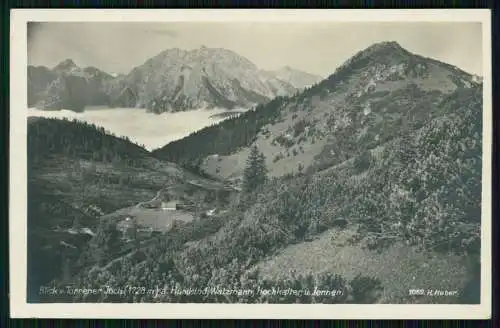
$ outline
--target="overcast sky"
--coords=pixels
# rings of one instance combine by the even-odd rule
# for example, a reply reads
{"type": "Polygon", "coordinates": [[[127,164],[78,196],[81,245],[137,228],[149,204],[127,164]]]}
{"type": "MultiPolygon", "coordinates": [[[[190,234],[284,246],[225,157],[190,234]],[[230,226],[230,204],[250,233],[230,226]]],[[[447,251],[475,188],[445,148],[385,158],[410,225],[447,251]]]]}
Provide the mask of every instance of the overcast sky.
{"type": "Polygon", "coordinates": [[[418,22],[398,23],[324,23],[218,23],[214,22],[160,23],[98,23],[94,22],[72,23],[58,22],[60,23],[37,23],[28,29],[28,63],[32,65],[43,65],[52,67],[64,59],[71,58],[80,66],[94,66],[110,73],[127,73],[134,67],[140,65],[153,56],[168,48],[194,49],[202,46],[224,48],[232,50],[244,56],[263,69],[275,69],[286,65],[326,77],[352,55],[376,42],[385,41],[396,41],[409,51],[449,63],[471,73],[482,75],[482,35],[480,23],[422,23],[418,22]]]}

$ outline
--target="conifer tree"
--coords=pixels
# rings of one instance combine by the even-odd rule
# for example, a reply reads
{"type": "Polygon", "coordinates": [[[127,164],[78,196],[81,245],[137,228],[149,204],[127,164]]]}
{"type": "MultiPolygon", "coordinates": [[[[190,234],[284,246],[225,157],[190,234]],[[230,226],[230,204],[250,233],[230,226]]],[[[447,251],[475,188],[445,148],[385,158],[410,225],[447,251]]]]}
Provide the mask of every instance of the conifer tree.
{"type": "Polygon", "coordinates": [[[267,179],[267,169],[265,161],[265,156],[259,151],[258,147],[254,145],[255,146],[251,147],[250,154],[247,160],[245,169],[244,170],[243,185],[243,189],[245,193],[250,193],[254,191],[257,187],[265,183],[267,179]]]}

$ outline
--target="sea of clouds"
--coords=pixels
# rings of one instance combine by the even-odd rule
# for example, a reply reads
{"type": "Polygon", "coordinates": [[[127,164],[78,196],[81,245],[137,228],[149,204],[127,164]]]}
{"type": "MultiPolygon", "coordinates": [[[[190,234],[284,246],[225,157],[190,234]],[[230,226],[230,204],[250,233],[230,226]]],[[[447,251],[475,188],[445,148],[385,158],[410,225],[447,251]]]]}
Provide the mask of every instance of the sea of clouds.
{"type": "MultiPolygon", "coordinates": [[[[91,123],[104,128],[118,136],[128,136],[132,141],[145,146],[149,151],[163,146],[170,142],[180,139],[198,130],[223,120],[223,118],[211,116],[228,111],[224,109],[203,109],[181,112],[156,114],[147,112],[143,109],[133,108],[119,108],[91,107],[82,112],[76,112],[68,110],[60,110],[54,111],[40,110],[32,108],[28,108],[28,116],[54,118],[63,119],[61,118],[75,119],[91,123]]],[[[243,111],[246,109],[237,109],[237,111],[243,111]]]]}

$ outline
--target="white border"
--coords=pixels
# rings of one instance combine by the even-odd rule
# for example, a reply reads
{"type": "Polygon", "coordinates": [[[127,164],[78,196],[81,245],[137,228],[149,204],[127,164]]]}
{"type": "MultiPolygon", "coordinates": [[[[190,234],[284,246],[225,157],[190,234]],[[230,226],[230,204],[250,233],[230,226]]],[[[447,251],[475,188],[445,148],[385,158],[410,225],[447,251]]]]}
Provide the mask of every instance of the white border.
{"type": "Polygon", "coordinates": [[[491,177],[492,118],[491,21],[491,11],[486,9],[368,10],[212,10],[205,9],[199,10],[168,9],[160,10],[41,9],[15,9],[11,11],[10,110],[10,295],[11,317],[20,318],[211,318],[271,318],[302,319],[486,319],[491,317],[491,177]],[[480,305],[340,305],[306,304],[277,305],[271,304],[53,304],[26,304],[27,253],[26,244],[27,208],[26,144],[27,132],[27,26],[28,21],[51,22],[99,21],[104,22],[147,22],[198,21],[309,22],[329,21],[346,22],[481,22],[483,29],[483,64],[484,76],[483,141],[482,230],[481,257],[482,265],[480,305]]]}

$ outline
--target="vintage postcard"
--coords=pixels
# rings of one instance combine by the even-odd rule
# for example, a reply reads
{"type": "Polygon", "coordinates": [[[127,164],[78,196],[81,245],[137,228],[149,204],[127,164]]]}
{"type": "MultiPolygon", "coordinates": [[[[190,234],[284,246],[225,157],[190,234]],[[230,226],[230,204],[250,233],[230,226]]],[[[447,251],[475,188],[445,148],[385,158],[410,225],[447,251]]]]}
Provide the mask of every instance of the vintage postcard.
{"type": "Polygon", "coordinates": [[[490,10],[44,10],[12,10],[11,21],[10,194],[10,298],[13,317],[62,318],[148,318],[483,319],[491,316],[491,167],[492,135],[490,10]]]}

